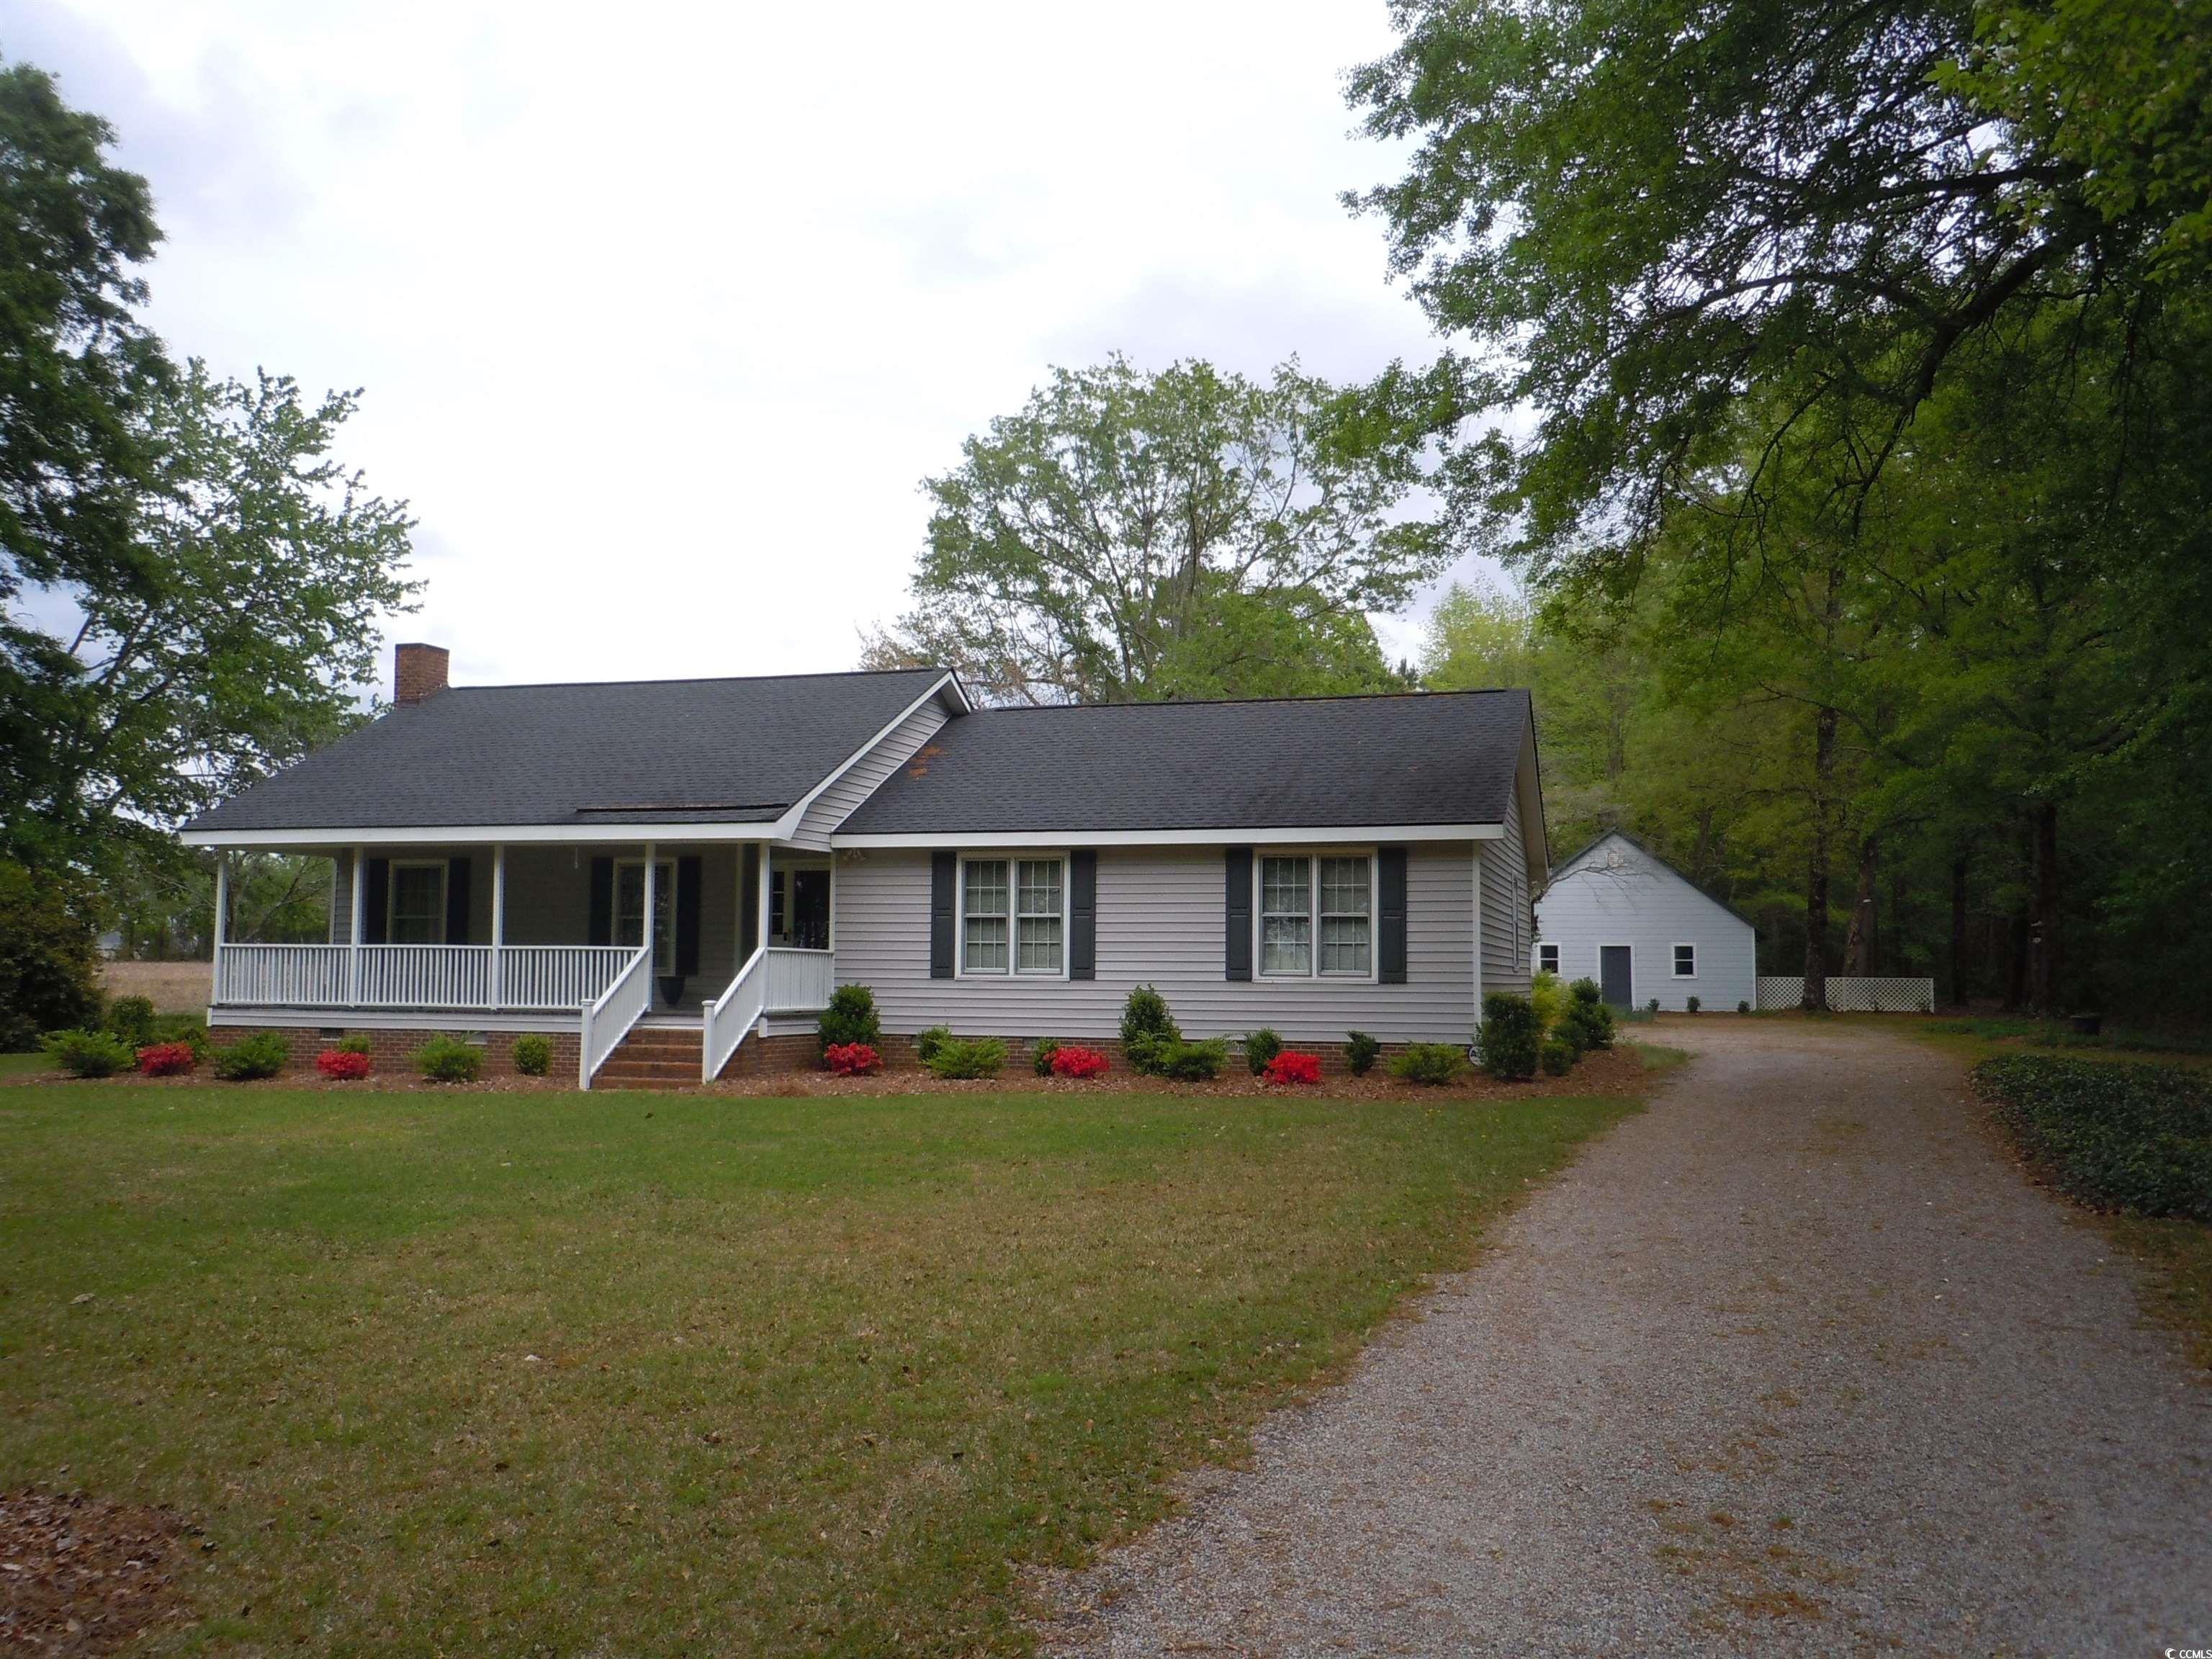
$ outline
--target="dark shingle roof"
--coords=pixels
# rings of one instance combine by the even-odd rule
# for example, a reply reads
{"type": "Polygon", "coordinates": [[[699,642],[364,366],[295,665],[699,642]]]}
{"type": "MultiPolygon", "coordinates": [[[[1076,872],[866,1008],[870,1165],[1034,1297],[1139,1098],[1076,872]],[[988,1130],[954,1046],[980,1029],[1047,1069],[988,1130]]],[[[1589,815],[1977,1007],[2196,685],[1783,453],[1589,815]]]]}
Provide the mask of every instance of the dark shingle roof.
{"type": "Polygon", "coordinates": [[[952,721],[842,824],[842,834],[960,834],[1493,823],[1503,822],[1532,710],[1525,690],[1488,691],[1268,701],[1108,705],[981,710],[952,721]]]}
{"type": "Polygon", "coordinates": [[[943,671],[926,669],[889,672],[453,689],[390,713],[193,820],[189,830],[363,829],[442,826],[771,821],[799,799],[923,693],[943,671]]]}

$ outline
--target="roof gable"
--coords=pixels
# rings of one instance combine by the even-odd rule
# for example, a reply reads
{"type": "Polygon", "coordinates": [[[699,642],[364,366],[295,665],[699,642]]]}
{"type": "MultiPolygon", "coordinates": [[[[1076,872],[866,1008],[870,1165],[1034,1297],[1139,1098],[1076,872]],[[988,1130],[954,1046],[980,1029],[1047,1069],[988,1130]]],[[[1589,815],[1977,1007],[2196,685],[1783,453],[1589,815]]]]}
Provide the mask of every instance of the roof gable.
{"type": "Polygon", "coordinates": [[[1556,890],[1572,878],[1594,869],[1600,861],[1603,850],[1616,844],[1632,854],[1634,860],[1652,873],[1663,877],[1739,925],[1756,931],[1753,924],[1741,913],[1699,887],[1643,842],[1625,831],[1615,830],[1602,833],[1565,861],[1552,874],[1549,890],[1556,890]]]}

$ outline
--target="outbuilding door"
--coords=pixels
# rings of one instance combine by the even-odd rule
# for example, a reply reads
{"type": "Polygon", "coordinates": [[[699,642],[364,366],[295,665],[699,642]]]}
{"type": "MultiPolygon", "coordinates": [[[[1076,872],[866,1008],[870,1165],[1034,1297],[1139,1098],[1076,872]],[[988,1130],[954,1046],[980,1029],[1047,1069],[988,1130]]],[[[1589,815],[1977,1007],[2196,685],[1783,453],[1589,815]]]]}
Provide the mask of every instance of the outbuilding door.
{"type": "Polygon", "coordinates": [[[1601,989],[1603,1000],[1612,1006],[1625,1010],[1633,1006],[1632,968],[1632,950],[1629,945],[1601,945],[1600,950],[1601,989]]]}

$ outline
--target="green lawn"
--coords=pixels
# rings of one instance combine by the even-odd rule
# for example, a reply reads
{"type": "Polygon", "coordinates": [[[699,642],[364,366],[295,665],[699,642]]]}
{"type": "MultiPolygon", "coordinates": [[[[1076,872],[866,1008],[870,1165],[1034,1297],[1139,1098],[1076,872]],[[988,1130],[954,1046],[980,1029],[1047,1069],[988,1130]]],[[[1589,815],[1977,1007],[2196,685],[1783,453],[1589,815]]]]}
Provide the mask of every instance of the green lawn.
{"type": "Polygon", "coordinates": [[[1634,1102],[1553,1097],[1497,1105],[1052,1094],[826,1099],[411,1093],[59,1084],[0,1089],[0,1489],[34,1480],[182,1510],[206,1529],[185,1582],[201,1622],[154,1646],[231,1651],[1019,1653],[1018,1565],[1065,1562],[1157,1516],[1174,1471],[1239,1454],[1245,1429],[1284,1395],[1340,1364],[1422,1274],[1464,1263],[1485,1221],[1634,1102]]]}

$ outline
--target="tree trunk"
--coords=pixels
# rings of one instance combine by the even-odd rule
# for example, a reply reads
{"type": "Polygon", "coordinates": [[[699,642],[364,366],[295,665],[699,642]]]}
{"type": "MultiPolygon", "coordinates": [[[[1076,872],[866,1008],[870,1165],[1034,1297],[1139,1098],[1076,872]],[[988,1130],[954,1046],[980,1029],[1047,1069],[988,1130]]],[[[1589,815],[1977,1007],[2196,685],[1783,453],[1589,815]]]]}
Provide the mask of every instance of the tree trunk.
{"type": "Polygon", "coordinates": [[[1854,907],[1848,929],[1844,956],[1849,974],[1867,978],[1873,975],[1877,949],[1878,919],[1876,890],[1878,839],[1870,835],[1861,842],[1854,907]]]}
{"type": "Polygon", "coordinates": [[[2033,1010],[2048,1018],[2057,1013],[2056,994],[2059,951],[2057,906],[2057,805],[2048,801],[2038,808],[2033,823],[2034,879],[2032,971],[2029,991],[2033,1010]]]}
{"type": "Polygon", "coordinates": [[[2002,1006],[2005,1012],[2017,1012],[2026,1000],[2028,979],[2027,970],[2029,923],[2027,910],[2021,909],[2014,913],[2008,932],[2008,964],[2005,989],[2002,1006]]]}
{"type": "Polygon", "coordinates": [[[1953,1006],[1963,1008],[1966,1005],[1966,966],[1968,950],[1968,856],[1963,850],[1954,859],[1951,873],[1951,910],[1949,967],[1949,1000],[1953,1006]]]}
{"type": "Polygon", "coordinates": [[[1838,718],[1837,709],[1824,706],[1816,712],[1814,807],[1807,895],[1804,981],[1801,1007],[1808,1013],[1826,1009],[1825,943],[1829,903],[1829,833],[1838,718]]]}

